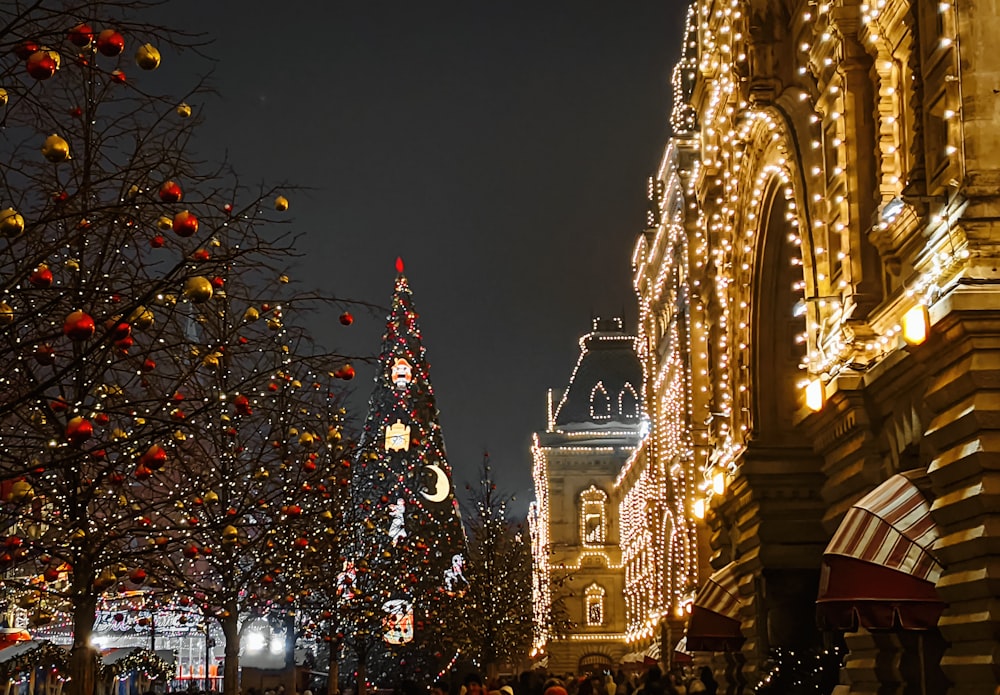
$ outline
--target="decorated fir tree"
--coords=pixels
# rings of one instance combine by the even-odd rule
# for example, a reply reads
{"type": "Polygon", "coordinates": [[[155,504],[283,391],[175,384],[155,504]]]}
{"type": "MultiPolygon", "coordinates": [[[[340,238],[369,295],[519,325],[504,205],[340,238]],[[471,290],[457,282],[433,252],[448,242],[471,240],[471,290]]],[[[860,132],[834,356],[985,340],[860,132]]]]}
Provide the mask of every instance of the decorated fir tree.
{"type": "Polygon", "coordinates": [[[457,623],[467,581],[464,574],[464,535],[453,486],[416,311],[401,259],[397,259],[397,279],[366,421],[352,478],[353,510],[360,516],[354,552],[347,558],[339,580],[343,598],[342,614],[348,616],[347,643],[357,658],[359,691],[369,682],[379,686],[391,685],[404,676],[426,681],[435,678],[454,659],[464,632],[457,623]]]}

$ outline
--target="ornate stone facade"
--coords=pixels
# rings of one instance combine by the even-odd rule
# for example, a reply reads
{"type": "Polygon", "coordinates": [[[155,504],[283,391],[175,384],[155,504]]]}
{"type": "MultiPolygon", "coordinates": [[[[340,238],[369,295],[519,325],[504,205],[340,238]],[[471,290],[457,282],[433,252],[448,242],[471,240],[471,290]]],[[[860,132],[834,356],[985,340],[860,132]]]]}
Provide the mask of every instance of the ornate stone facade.
{"type": "Polygon", "coordinates": [[[619,499],[615,483],[624,462],[633,456],[640,442],[644,419],[641,410],[642,371],[635,350],[635,336],[624,333],[621,319],[595,320],[591,332],[580,338],[581,353],[566,389],[549,392],[546,430],[535,435],[532,451],[535,498],[528,515],[532,540],[536,637],[532,657],[547,660],[548,668],[557,674],[618,666],[625,654],[625,575],[620,539],[619,499]]]}
{"type": "MultiPolygon", "coordinates": [[[[703,560],[732,574],[742,648],[714,658],[725,692],[740,692],[756,683],[769,649],[847,642],[845,682],[854,693],[932,692],[992,695],[1000,681],[1000,295],[1000,52],[992,45],[1000,25],[994,4],[978,0],[696,0],[689,21],[672,141],[651,189],[655,212],[633,255],[642,326],[640,340],[652,434],[643,450],[645,470],[660,471],[646,500],[657,499],[682,526],[702,512],[703,560]],[[901,471],[914,479],[928,502],[936,540],[928,550],[942,568],[934,587],[944,606],[935,628],[918,631],[904,628],[899,605],[891,624],[821,632],[815,620],[825,549],[853,505],[901,471]]],[[[662,564],[669,598],[648,601],[651,615],[683,605],[708,579],[685,555],[662,564]]],[[[623,550],[633,543],[623,520],[623,550]]]]}

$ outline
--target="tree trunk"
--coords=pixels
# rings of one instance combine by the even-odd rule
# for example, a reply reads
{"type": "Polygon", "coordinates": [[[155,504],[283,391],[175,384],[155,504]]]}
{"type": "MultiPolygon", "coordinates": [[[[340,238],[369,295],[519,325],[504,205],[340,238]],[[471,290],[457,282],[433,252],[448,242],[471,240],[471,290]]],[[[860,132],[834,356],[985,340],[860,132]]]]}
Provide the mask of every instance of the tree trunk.
{"type": "Polygon", "coordinates": [[[82,576],[73,573],[79,583],[74,589],[73,626],[73,643],[69,663],[68,695],[93,695],[96,691],[96,654],[90,643],[96,616],[97,597],[90,586],[92,582],[92,573],[83,571],[82,576]]]}
{"type": "Polygon", "coordinates": [[[296,669],[295,646],[297,641],[296,622],[295,614],[292,612],[287,612],[284,617],[285,653],[285,672],[284,676],[286,693],[299,693],[296,669]]]}
{"type": "Polygon", "coordinates": [[[240,691],[239,674],[239,657],[240,643],[238,610],[233,607],[220,621],[225,640],[225,650],[223,688],[223,695],[239,695],[240,691]]]}
{"type": "Polygon", "coordinates": [[[327,695],[338,695],[339,691],[339,661],[340,641],[331,638],[328,662],[328,678],[327,695]]]}
{"type": "Polygon", "coordinates": [[[367,663],[366,665],[367,653],[363,654],[359,654],[358,657],[356,695],[367,695],[367,663]]]}

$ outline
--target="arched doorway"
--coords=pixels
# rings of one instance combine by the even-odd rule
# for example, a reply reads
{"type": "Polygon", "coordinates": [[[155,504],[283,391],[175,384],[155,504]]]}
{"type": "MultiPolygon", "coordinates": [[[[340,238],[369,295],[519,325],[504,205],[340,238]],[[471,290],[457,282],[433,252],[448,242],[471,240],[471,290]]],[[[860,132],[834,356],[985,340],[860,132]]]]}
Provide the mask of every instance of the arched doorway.
{"type": "Polygon", "coordinates": [[[613,667],[613,661],[609,655],[598,653],[590,653],[580,658],[577,671],[579,674],[590,673],[602,673],[606,671],[611,671],[613,667]]]}

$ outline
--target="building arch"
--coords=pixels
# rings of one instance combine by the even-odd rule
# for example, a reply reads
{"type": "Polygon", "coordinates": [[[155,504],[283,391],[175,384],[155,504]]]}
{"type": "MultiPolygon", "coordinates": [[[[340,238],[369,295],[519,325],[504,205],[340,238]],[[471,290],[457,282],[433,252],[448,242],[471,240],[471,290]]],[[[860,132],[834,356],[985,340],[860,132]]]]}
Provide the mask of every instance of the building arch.
{"type": "Polygon", "coordinates": [[[586,587],[584,591],[584,617],[586,625],[592,627],[603,626],[606,621],[605,603],[606,595],[606,590],[600,585],[595,582],[586,587]]]}
{"type": "Polygon", "coordinates": [[[640,408],[638,395],[631,383],[626,382],[618,396],[618,412],[621,416],[631,418],[638,418],[640,415],[640,408]]]}
{"type": "Polygon", "coordinates": [[[578,664],[577,673],[601,673],[612,670],[614,665],[614,661],[611,655],[598,652],[592,652],[582,656],[579,660],[578,664]]]}
{"type": "Polygon", "coordinates": [[[579,512],[580,534],[581,541],[584,546],[604,546],[608,541],[608,514],[607,510],[608,496],[605,491],[592,484],[587,489],[579,494],[579,512]]]}
{"type": "Polygon", "coordinates": [[[783,109],[772,107],[749,114],[741,132],[747,143],[736,188],[743,206],[735,210],[729,263],[731,291],[729,380],[732,405],[730,423],[732,440],[740,444],[762,437],[785,439],[793,428],[792,416],[803,404],[801,382],[808,376],[810,348],[822,339],[815,327],[822,325],[822,316],[838,309],[841,304],[828,286],[831,273],[823,256],[824,247],[811,220],[819,219],[812,209],[816,197],[808,189],[804,168],[811,165],[810,172],[818,167],[817,154],[804,155],[795,140],[801,137],[783,109]]]}
{"type": "Polygon", "coordinates": [[[589,399],[591,417],[595,419],[610,419],[612,414],[611,407],[611,400],[607,391],[602,381],[598,381],[594,386],[591,391],[589,399]]]}

